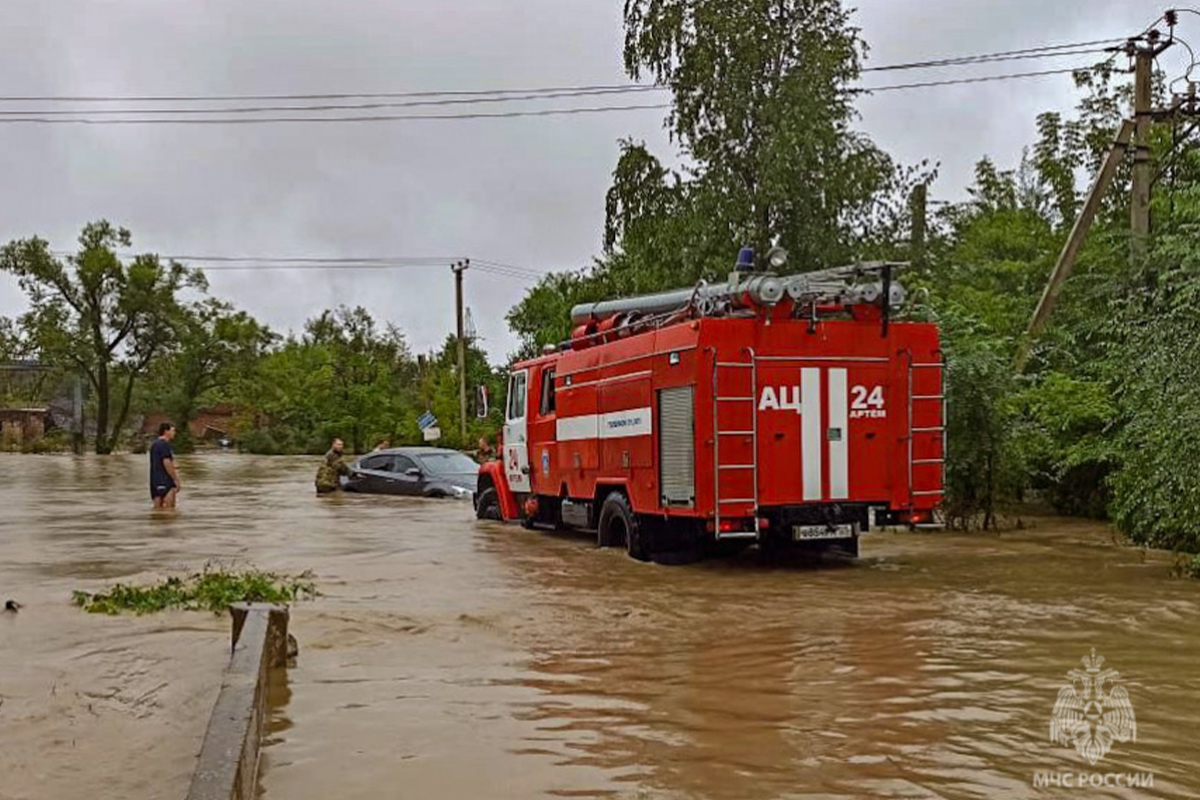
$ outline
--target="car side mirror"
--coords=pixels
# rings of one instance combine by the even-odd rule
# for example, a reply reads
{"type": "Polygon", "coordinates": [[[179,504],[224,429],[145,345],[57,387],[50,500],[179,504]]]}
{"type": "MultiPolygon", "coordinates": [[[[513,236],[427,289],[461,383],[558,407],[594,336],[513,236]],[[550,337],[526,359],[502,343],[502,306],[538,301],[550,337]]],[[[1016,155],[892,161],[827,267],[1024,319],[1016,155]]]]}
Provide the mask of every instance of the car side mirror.
{"type": "Polygon", "coordinates": [[[415,467],[409,467],[405,472],[406,475],[413,477],[421,477],[422,472],[419,468],[415,467]]]}

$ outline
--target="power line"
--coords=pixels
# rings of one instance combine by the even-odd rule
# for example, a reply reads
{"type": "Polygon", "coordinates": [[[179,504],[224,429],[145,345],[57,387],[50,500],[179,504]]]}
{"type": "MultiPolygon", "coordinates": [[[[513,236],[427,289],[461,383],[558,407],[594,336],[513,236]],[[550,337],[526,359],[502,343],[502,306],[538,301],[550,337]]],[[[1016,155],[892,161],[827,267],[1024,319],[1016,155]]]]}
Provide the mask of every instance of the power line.
{"type": "Polygon", "coordinates": [[[962,84],[968,84],[1018,79],[1092,71],[1094,67],[1079,67],[1073,68],[977,77],[971,78],[949,79],[945,80],[860,88],[852,91],[862,93],[872,93],[962,84]]]}
{"type": "MultiPolygon", "coordinates": [[[[338,273],[339,272],[368,272],[410,268],[416,266],[445,267],[445,263],[419,265],[413,264],[342,263],[336,264],[285,264],[270,262],[272,263],[220,264],[211,264],[199,263],[187,265],[191,268],[206,272],[274,272],[281,271],[338,273]]],[[[528,280],[541,277],[540,273],[529,273],[504,270],[480,266],[479,272],[523,280],[528,280]]]]}
{"type": "Polygon", "coordinates": [[[652,85],[628,84],[600,84],[533,88],[520,88],[471,90],[335,93],[311,94],[243,94],[213,95],[128,95],[26,96],[0,96],[0,102],[186,102],[311,101],[357,99],[397,99],[451,97],[478,97],[498,95],[533,94],[539,95],[580,91],[599,92],[628,89],[634,87],[660,88],[652,85]]]}
{"type": "Polygon", "coordinates": [[[119,119],[24,117],[0,117],[0,124],[156,125],[221,125],[343,123],[496,119],[526,117],[544,117],[649,110],[661,110],[669,108],[670,104],[661,103],[657,104],[642,104],[499,112],[481,112],[458,114],[367,115],[361,116],[311,117],[292,116],[280,117],[173,119],[135,118],[119,119]]]}
{"type": "MultiPolygon", "coordinates": [[[[421,266],[443,268],[445,263],[407,264],[354,263],[320,264],[301,263],[291,264],[273,262],[232,264],[215,264],[199,262],[185,265],[192,269],[208,273],[225,273],[236,272],[249,273],[272,272],[320,272],[332,274],[354,272],[380,272],[421,266]]],[[[478,272],[527,282],[542,278],[545,273],[522,272],[479,266],[478,272]]],[[[472,271],[476,270],[476,266],[472,263],[472,271]]]]}
{"type": "MultiPolygon", "coordinates": [[[[158,258],[171,261],[185,261],[208,262],[219,264],[227,264],[235,267],[242,262],[257,264],[277,264],[288,265],[297,264],[330,266],[347,265],[404,266],[440,266],[465,257],[461,256],[388,256],[342,257],[239,256],[151,253],[158,258]]],[[[51,250],[49,254],[59,257],[72,257],[78,255],[73,251],[51,250]]],[[[138,253],[122,252],[118,256],[129,258],[136,257],[138,253]]]]}
{"type": "Polygon", "coordinates": [[[547,274],[539,270],[533,270],[526,266],[517,266],[510,264],[503,264],[498,261],[489,261],[485,259],[473,259],[469,262],[473,266],[478,265],[496,267],[496,269],[509,270],[515,270],[518,272],[528,272],[530,275],[543,276],[547,274]]]}
{"type": "MultiPolygon", "coordinates": [[[[486,274],[509,278],[516,280],[528,282],[541,280],[545,275],[544,273],[540,274],[535,274],[515,273],[487,268],[480,268],[481,274],[486,274]]],[[[474,264],[471,269],[475,269],[474,264]]]]}
{"type": "MultiPolygon", "coordinates": [[[[414,257],[400,258],[243,258],[214,255],[162,255],[166,260],[187,261],[201,269],[219,271],[286,270],[387,270],[418,266],[439,268],[464,258],[418,258],[414,257]]],[[[547,273],[525,267],[472,258],[472,269],[514,277],[543,278],[547,273]]]]}
{"type": "Polygon", "coordinates": [[[184,265],[190,268],[206,271],[245,271],[249,272],[272,271],[348,271],[400,269],[421,266],[442,266],[442,264],[418,264],[414,263],[404,264],[356,263],[318,264],[295,263],[291,264],[274,262],[260,263],[225,264],[213,264],[202,262],[195,262],[184,265]]]}
{"type": "MultiPolygon", "coordinates": [[[[258,110],[347,110],[351,108],[406,107],[419,105],[451,105],[460,103],[503,102],[592,95],[663,91],[670,87],[630,83],[479,90],[407,91],[406,92],[352,92],[353,93],[225,94],[225,95],[0,95],[0,102],[246,102],[247,101],[270,101],[396,100],[397,99],[424,101],[409,104],[365,104],[360,106],[270,107],[262,109],[180,109],[168,110],[141,109],[127,113],[256,113],[258,110]]],[[[960,66],[998,61],[1050,58],[1098,51],[1085,49],[1127,40],[1121,37],[868,67],[861,72],[901,71],[901,70],[960,66]]],[[[95,110],[87,113],[126,113],[120,110],[95,110]]],[[[35,110],[3,113],[37,113],[35,110]]]]}
{"type": "MultiPolygon", "coordinates": [[[[480,112],[453,114],[374,115],[323,117],[266,117],[175,119],[134,118],[118,119],[23,117],[0,117],[0,124],[72,124],[97,126],[108,125],[231,125],[341,123],[497,119],[592,114],[646,110],[664,110],[670,108],[670,104],[660,103],[497,112],[480,112]]],[[[1074,68],[975,77],[850,89],[854,93],[870,93],[952,85],[1001,81],[1090,71],[1092,67],[1082,66],[1074,68]]]]}
{"type": "Polygon", "coordinates": [[[96,115],[114,116],[140,114],[172,115],[253,114],[279,112],[301,112],[365,110],[500,103],[583,97],[597,97],[654,91],[665,91],[666,87],[654,85],[631,85],[626,87],[601,89],[586,89],[539,94],[509,95],[470,99],[466,98],[346,104],[323,104],[201,108],[88,109],[40,109],[0,110],[0,116],[65,116],[96,115]]]}
{"type": "MultiPolygon", "coordinates": [[[[88,117],[107,116],[117,117],[143,114],[162,116],[206,116],[224,114],[259,114],[281,112],[363,111],[380,109],[467,105],[532,101],[566,98],[610,96],[655,91],[666,91],[668,87],[656,85],[631,85],[623,87],[612,87],[599,89],[583,88],[576,91],[562,91],[539,94],[517,94],[470,98],[343,104],[320,104],[203,108],[88,109],[36,109],[0,110],[0,120],[9,117],[88,117]]],[[[1104,51],[1097,49],[1082,49],[1030,55],[1004,55],[1000,57],[974,57],[870,68],[863,72],[899,70],[922,67],[962,66],[1037,58],[1079,55],[1104,51]]]]}
{"type": "Polygon", "coordinates": [[[1114,43],[1127,41],[1123,38],[1115,38],[1019,50],[1006,51],[970,56],[955,57],[862,68],[862,73],[967,65],[1003,61],[1047,58],[1101,52],[1105,49],[1098,45],[1110,45],[1114,43]]]}
{"type": "MultiPolygon", "coordinates": [[[[185,266],[207,272],[239,271],[244,272],[273,271],[367,271],[401,269],[418,267],[431,268],[443,268],[452,263],[466,259],[461,256],[321,257],[223,256],[219,255],[153,254],[166,261],[187,262],[185,266]]],[[[484,260],[472,260],[472,268],[486,273],[525,280],[543,278],[546,273],[534,269],[484,260]]],[[[76,254],[66,251],[51,251],[52,256],[69,257],[76,254]]],[[[131,258],[134,254],[121,254],[131,258]]]]}
{"type": "Polygon", "coordinates": [[[384,266],[439,266],[463,258],[462,256],[426,256],[360,257],[280,257],[246,256],[178,255],[156,254],[159,258],[171,260],[212,262],[235,265],[239,262],[246,262],[262,264],[302,264],[332,266],[351,264],[360,264],[384,266]]]}

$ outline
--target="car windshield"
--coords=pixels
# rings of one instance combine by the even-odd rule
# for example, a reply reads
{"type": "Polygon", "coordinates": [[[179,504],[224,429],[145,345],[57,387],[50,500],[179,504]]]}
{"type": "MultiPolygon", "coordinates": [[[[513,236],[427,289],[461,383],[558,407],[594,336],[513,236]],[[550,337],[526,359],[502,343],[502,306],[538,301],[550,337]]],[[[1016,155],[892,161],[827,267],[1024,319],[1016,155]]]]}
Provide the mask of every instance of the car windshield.
{"type": "Polygon", "coordinates": [[[450,474],[473,473],[478,470],[478,464],[473,460],[464,454],[455,452],[445,453],[424,453],[419,456],[420,461],[424,464],[427,471],[433,474],[450,474]]]}

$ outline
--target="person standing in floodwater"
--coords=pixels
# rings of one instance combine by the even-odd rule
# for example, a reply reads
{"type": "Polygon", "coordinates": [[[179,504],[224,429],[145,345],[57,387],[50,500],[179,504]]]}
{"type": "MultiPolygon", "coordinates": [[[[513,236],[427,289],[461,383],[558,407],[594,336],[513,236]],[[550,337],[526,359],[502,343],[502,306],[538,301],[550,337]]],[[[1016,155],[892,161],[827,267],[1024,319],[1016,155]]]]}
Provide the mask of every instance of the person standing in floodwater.
{"type": "Polygon", "coordinates": [[[175,461],[175,456],[171,443],[176,433],[176,427],[168,421],[159,425],[159,435],[150,448],[150,489],[154,509],[175,509],[178,492],[182,487],[175,461]]]}
{"type": "Polygon", "coordinates": [[[325,455],[323,464],[318,470],[315,482],[317,494],[326,494],[336,491],[340,488],[340,476],[349,474],[349,469],[343,460],[344,442],[339,438],[335,438],[332,443],[331,448],[325,455]]]}
{"type": "Polygon", "coordinates": [[[496,451],[487,436],[481,436],[478,442],[478,448],[476,454],[476,460],[481,463],[486,463],[496,458],[496,451]]]}

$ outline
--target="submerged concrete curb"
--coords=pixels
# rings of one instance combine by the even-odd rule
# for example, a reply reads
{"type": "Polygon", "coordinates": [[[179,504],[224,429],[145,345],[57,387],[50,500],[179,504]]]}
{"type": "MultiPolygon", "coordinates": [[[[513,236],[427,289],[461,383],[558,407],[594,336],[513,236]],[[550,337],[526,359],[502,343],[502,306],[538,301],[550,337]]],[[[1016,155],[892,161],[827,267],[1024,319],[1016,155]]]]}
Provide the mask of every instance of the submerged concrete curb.
{"type": "Polygon", "coordinates": [[[259,750],[265,725],[268,679],[271,669],[286,667],[288,608],[270,605],[239,603],[231,608],[233,618],[232,655],[205,736],[198,762],[186,800],[252,800],[256,796],[259,750]]]}

